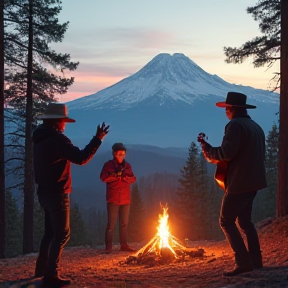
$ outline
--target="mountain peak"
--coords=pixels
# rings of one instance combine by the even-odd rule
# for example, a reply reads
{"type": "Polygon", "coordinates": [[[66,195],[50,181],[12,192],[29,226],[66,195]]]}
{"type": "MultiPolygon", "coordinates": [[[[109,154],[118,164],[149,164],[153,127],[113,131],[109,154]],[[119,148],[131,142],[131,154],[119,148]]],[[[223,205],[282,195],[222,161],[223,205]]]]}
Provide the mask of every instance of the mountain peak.
{"type": "Polygon", "coordinates": [[[195,63],[183,54],[181,53],[175,53],[171,55],[167,53],[161,53],[156,56],[134,75],[137,76],[150,78],[152,73],[152,75],[158,74],[161,78],[161,85],[164,81],[173,83],[178,82],[179,78],[181,79],[181,82],[188,81],[196,75],[203,72],[206,76],[210,75],[203,70],[195,63]]]}
{"type": "Polygon", "coordinates": [[[268,97],[264,100],[274,102],[277,100],[274,94],[267,91],[252,88],[228,83],[216,75],[212,75],[206,72],[188,57],[181,53],[176,53],[172,54],[166,53],[161,53],[156,56],[136,73],[105,89],[94,94],[69,102],[69,109],[77,109],[80,107],[83,109],[102,109],[108,106],[118,110],[125,110],[139,104],[144,101],[152,103],[160,106],[170,104],[176,101],[180,101],[186,104],[192,105],[197,100],[204,100],[211,96],[220,96],[225,98],[228,91],[236,91],[252,95],[259,100],[263,101],[263,93],[268,97]]]}

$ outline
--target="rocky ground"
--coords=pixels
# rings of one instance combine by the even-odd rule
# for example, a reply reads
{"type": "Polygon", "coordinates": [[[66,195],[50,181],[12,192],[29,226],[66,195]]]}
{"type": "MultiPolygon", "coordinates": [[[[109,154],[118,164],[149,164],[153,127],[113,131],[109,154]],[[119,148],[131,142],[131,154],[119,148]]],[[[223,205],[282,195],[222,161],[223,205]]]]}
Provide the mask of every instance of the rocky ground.
{"type": "MultiPolygon", "coordinates": [[[[143,287],[147,288],[166,287],[176,288],[181,287],[197,288],[202,287],[208,288],[229,287],[288,287],[288,217],[280,219],[261,222],[258,229],[265,268],[230,278],[222,277],[222,272],[233,267],[234,263],[232,251],[226,241],[216,242],[210,241],[192,242],[188,243],[191,248],[204,248],[206,257],[200,258],[188,258],[183,261],[161,265],[123,265],[124,260],[131,254],[119,251],[119,246],[114,246],[113,254],[104,254],[103,247],[96,249],[85,247],[65,248],[62,259],[62,274],[71,278],[74,282],[70,287],[134,288],[143,287]]],[[[0,287],[22,287],[13,283],[22,279],[28,278],[33,275],[36,258],[36,253],[11,259],[0,260],[0,287]]],[[[134,244],[135,248],[140,249],[144,244],[134,244]]]]}

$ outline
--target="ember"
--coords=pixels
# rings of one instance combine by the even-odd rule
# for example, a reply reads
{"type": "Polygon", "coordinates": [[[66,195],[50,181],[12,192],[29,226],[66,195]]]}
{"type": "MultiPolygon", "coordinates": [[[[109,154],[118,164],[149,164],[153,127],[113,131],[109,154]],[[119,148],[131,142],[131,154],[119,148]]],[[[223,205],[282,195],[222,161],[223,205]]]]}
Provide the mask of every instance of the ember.
{"type": "Polygon", "coordinates": [[[159,224],[156,235],[142,248],[137,252],[135,256],[129,256],[125,261],[119,264],[144,264],[148,265],[161,264],[169,263],[173,261],[184,261],[185,256],[196,257],[203,257],[205,252],[203,249],[189,249],[182,245],[177,238],[170,234],[168,223],[169,216],[167,212],[169,207],[165,206],[167,207],[162,207],[163,211],[162,215],[159,215],[159,224]]]}

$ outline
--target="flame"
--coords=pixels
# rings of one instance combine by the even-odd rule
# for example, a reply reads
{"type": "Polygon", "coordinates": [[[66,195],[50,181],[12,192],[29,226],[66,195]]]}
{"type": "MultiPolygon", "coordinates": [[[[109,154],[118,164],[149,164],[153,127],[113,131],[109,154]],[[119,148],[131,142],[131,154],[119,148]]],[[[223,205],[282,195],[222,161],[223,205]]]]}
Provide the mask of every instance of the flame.
{"type": "Polygon", "coordinates": [[[145,254],[153,252],[160,254],[162,248],[168,248],[173,254],[175,258],[178,258],[177,254],[174,249],[174,248],[178,248],[186,250],[186,247],[185,247],[178,243],[177,238],[171,235],[169,231],[168,219],[169,217],[167,210],[168,212],[168,207],[166,206],[167,207],[162,207],[163,211],[162,215],[160,214],[159,214],[158,218],[159,225],[157,228],[157,234],[150,240],[148,244],[146,244],[143,248],[138,251],[137,255],[141,254],[145,254]]]}
{"type": "Polygon", "coordinates": [[[161,249],[163,247],[168,247],[170,246],[168,241],[170,234],[169,230],[168,221],[169,216],[167,212],[168,208],[164,206],[163,211],[163,215],[159,215],[159,222],[158,231],[157,235],[158,235],[160,239],[159,244],[159,249],[161,249]]]}

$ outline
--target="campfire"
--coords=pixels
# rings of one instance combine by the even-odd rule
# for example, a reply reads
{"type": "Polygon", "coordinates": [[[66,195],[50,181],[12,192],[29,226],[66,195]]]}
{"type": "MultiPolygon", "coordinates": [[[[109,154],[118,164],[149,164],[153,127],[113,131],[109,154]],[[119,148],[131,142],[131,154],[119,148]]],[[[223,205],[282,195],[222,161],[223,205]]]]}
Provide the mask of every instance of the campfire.
{"type": "Polygon", "coordinates": [[[159,225],[157,228],[158,231],[155,236],[151,239],[149,243],[147,244],[137,252],[137,256],[154,253],[157,255],[161,255],[167,258],[170,255],[177,259],[181,253],[178,253],[186,250],[186,247],[180,244],[175,237],[171,235],[169,230],[168,221],[169,216],[167,212],[169,207],[165,206],[167,207],[163,207],[163,214],[159,216],[159,220],[158,218],[159,225]]]}
{"type": "Polygon", "coordinates": [[[185,256],[196,257],[203,257],[205,253],[203,249],[196,249],[198,250],[187,248],[178,242],[180,242],[175,236],[171,235],[169,230],[168,219],[169,218],[167,205],[164,207],[162,207],[163,212],[159,215],[157,231],[156,235],[143,247],[133,256],[129,256],[123,264],[157,264],[155,263],[163,264],[168,263],[174,261],[180,260],[184,261],[185,256]]]}

